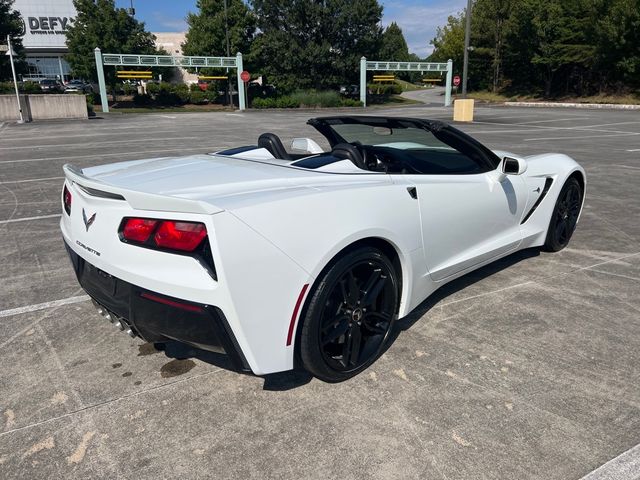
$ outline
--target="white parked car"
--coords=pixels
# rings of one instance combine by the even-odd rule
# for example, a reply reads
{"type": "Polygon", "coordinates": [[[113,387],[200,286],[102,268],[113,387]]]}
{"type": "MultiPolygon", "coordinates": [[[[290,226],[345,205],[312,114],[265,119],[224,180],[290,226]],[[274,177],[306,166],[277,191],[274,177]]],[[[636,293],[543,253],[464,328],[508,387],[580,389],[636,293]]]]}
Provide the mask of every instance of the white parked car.
{"type": "Polygon", "coordinates": [[[240,147],[209,154],[131,161],[81,169],[66,164],[61,229],[80,284],[93,299],[102,315],[130,334],[156,343],[175,339],[207,350],[225,352],[238,368],[262,375],[301,366],[325,381],[343,381],[368,367],[381,353],[396,320],[403,317],[445,283],[518,250],[537,246],[555,252],[568,244],[579,218],[585,194],[585,173],[578,163],[561,153],[525,157],[489,149],[459,130],[440,122],[419,119],[349,116],[312,119],[308,121],[331,145],[326,151],[310,138],[293,139],[297,154],[288,153],[276,135],[262,134],[256,146],[240,147]]]}

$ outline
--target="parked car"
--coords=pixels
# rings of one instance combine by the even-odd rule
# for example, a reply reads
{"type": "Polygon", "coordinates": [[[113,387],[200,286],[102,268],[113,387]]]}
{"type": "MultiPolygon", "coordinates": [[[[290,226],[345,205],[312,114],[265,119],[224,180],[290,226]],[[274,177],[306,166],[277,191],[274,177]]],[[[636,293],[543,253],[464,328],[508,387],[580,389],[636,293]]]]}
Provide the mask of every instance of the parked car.
{"type": "Polygon", "coordinates": [[[345,97],[350,98],[359,98],[360,93],[360,89],[359,85],[350,85],[346,86],[341,86],[339,90],[340,94],[345,97]]]}
{"type": "Polygon", "coordinates": [[[64,91],[64,87],[62,83],[58,80],[54,79],[44,79],[39,81],[40,87],[43,92],[52,93],[60,93],[64,91]]]}
{"type": "MultiPolygon", "coordinates": [[[[586,182],[585,171],[575,160],[558,152],[525,156],[490,149],[470,136],[443,122],[408,118],[347,116],[310,119],[308,123],[331,145],[326,151],[311,138],[295,138],[289,153],[274,133],[263,133],[254,146],[239,146],[209,154],[139,160],[89,167],[64,166],[61,229],[78,281],[96,304],[99,314],[120,329],[151,342],[180,341],[215,352],[225,352],[236,367],[260,375],[291,369],[299,364],[320,379],[332,382],[345,380],[367,368],[379,357],[392,337],[393,326],[444,284],[514,252],[534,247],[556,252],[568,245],[582,210],[586,182]]],[[[91,343],[84,331],[77,335],[91,343]]]]}
{"type": "Polygon", "coordinates": [[[91,84],[80,80],[70,80],[66,85],[64,89],[64,93],[93,93],[93,88],[91,84]]]}

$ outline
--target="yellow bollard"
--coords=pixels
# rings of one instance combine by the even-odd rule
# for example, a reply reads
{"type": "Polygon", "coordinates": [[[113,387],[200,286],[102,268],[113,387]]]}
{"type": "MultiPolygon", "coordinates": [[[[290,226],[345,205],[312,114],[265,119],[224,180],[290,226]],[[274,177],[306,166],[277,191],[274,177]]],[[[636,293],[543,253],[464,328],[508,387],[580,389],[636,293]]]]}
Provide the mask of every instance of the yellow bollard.
{"type": "Polygon", "coordinates": [[[472,99],[456,99],[454,103],[454,107],[453,120],[461,122],[473,122],[474,100],[472,99]]]}

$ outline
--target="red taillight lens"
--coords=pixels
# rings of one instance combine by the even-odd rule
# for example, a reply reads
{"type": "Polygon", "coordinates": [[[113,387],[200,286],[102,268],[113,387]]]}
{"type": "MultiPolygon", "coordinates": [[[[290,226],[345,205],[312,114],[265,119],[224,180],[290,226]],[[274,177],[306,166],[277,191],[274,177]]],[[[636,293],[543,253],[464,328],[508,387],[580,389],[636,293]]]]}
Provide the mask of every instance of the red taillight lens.
{"type": "Polygon", "coordinates": [[[190,252],[196,249],[207,235],[206,226],[201,223],[173,221],[163,221],[155,234],[154,239],[157,246],[163,248],[185,251],[190,252]]]}
{"type": "Polygon", "coordinates": [[[157,225],[158,221],[149,219],[133,218],[129,218],[126,222],[122,231],[122,235],[127,241],[141,242],[143,243],[147,241],[157,225]]]}
{"type": "Polygon", "coordinates": [[[72,195],[65,184],[63,191],[63,201],[64,209],[68,216],[71,212],[72,195]]]}

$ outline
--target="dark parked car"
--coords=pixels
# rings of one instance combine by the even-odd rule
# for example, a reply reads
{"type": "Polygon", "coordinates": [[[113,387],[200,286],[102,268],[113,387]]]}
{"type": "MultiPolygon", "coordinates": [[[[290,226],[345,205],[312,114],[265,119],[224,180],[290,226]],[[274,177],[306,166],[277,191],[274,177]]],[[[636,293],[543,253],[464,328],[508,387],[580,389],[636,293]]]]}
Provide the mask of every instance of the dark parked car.
{"type": "Polygon", "coordinates": [[[62,83],[58,80],[54,79],[44,79],[39,82],[40,87],[43,92],[54,93],[59,93],[64,91],[64,87],[62,83]]]}

